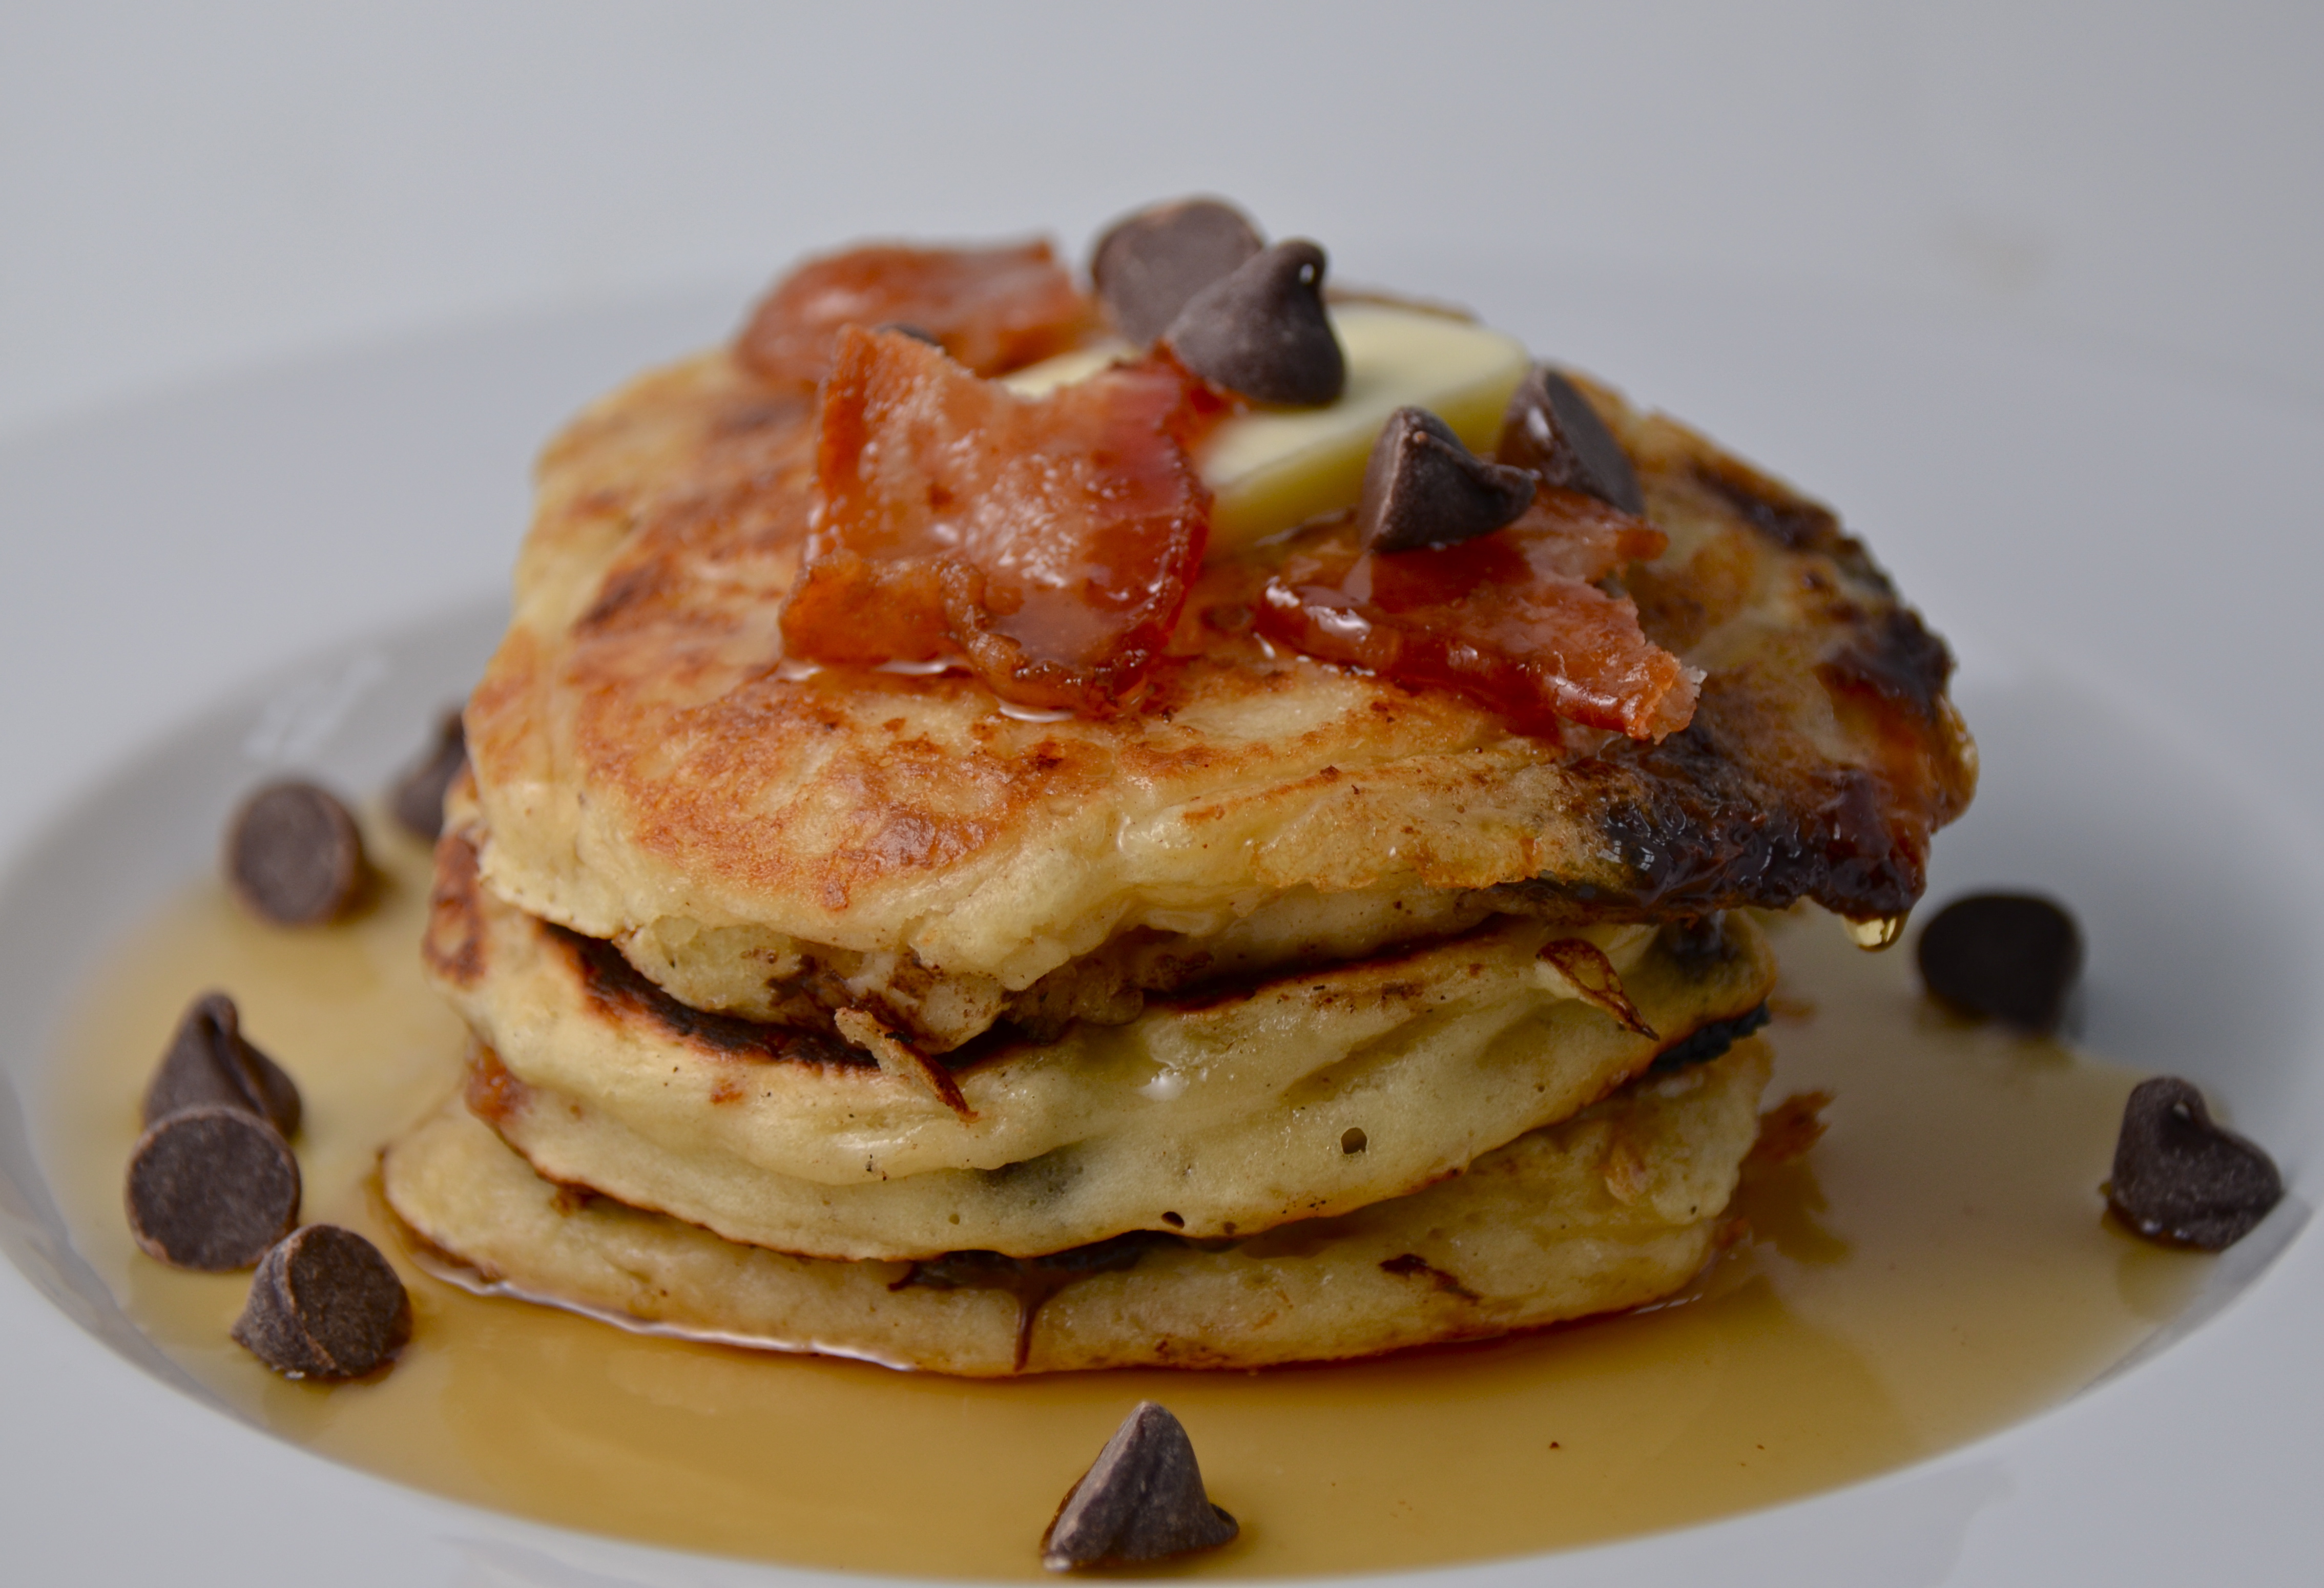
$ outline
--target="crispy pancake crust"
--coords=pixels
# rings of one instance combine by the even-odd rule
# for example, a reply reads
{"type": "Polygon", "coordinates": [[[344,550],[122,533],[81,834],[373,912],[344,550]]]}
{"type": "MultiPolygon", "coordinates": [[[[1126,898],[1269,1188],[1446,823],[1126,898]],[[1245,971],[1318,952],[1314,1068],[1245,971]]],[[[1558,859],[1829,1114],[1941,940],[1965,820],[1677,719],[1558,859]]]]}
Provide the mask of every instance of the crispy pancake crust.
{"type": "Polygon", "coordinates": [[[1219,1243],[1162,1240],[1084,1253],[1051,1276],[970,1255],[931,1264],[804,1259],[724,1241],[705,1230],[600,1198],[575,1197],[539,1176],[456,1103],[388,1150],[383,1165],[386,1195],[397,1215],[475,1287],[569,1306],[632,1325],[771,1349],[817,1352],[971,1376],[1145,1365],[1232,1369],[1363,1356],[1415,1345],[1477,1338],[1642,1304],[1680,1287],[1708,1258],[1756,1127],[1755,1109],[1770,1066],[1764,1044],[1747,1039],[1719,1060],[1631,1086],[1573,1119],[1524,1135],[1443,1184],[1341,1217],[1287,1225],[1254,1239],[1219,1243]]]}
{"type": "MultiPolygon", "coordinates": [[[[1657,744],[1572,734],[1565,743],[1517,736],[1466,701],[1268,651],[1234,622],[1235,567],[1209,573],[1142,708],[1108,720],[1021,721],[970,678],[784,668],[776,622],[810,511],[811,401],[760,384],[723,351],[644,377],[582,415],[543,457],[537,516],[518,566],[514,622],[467,711],[468,739],[490,834],[483,875],[524,909],[598,938],[653,938],[648,974],[713,940],[718,953],[671,974],[699,1004],[761,1010],[804,944],[887,957],[853,987],[829,977],[811,998],[878,1001],[881,978],[985,978],[1012,992],[1135,928],[1203,937],[1295,889],[1428,901],[1489,890],[1496,905],[1555,918],[1665,915],[1811,897],[1852,919],[1903,912],[1920,895],[1929,835],[1965,804],[1974,776],[1971,747],[1942,692],[1950,660],[1832,515],[1673,423],[1592,392],[1634,462],[1669,551],[1627,576],[1648,632],[1709,673],[1692,724],[1657,744]]],[[[942,1048],[987,1014],[932,1030],[891,1008],[886,1015],[942,1048]]]]}
{"type": "Polygon", "coordinates": [[[1038,1256],[1140,1229],[1223,1237],[1356,1208],[1458,1173],[1479,1154],[1595,1102],[1702,1028],[1755,1011],[1774,985],[1775,965],[1763,936],[1739,918],[1707,943],[1662,941],[1649,927],[1600,926],[1582,934],[1509,917],[1446,943],[1160,1003],[1122,1026],[1076,1025],[1049,1044],[990,1039],[948,1072],[973,1118],[962,1118],[936,1092],[829,1037],[685,1009],[600,943],[534,920],[473,884],[473,853],[457,832],[442,840],[426,959],[430,975],[487,1047],[470,1090],[472,1105],[545,1177],[680,1217],[736,1241],[829,1258],[918,1258],[965,1247],[1038,1256]]]}

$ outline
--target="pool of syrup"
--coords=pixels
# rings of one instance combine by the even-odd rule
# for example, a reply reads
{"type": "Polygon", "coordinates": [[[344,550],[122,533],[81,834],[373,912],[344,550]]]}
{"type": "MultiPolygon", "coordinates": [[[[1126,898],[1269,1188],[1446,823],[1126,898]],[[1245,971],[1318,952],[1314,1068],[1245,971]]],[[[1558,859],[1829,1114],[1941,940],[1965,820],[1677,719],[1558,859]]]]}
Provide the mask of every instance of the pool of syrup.
{"type": "Polygon", "coordinates": [[[587,1531],[788,1564],[943,1577],[1034,1577],[1038,1537],[1061,1497],[1136,1399],[1160,1399],[1189,1426],[1213,1496],[1244,1524],[1233,1546],[1167,1571],[1252,1575],[1409,1568],[1559,1548],[1709,1519],[1861,1479],[1971,1439],[2058,1403],[2124,1355],[2189,1298],[2210,1260],[2144,1246],[2102,1222],[2099,1190],[2131,1072],[1952,1020],[1919,997],[1906,954],[1861,954],[1834,919],[1807,913],[1774,923],[1785,969],[1770,1032],[1779,1064],[1768,1101],[1810,1087],[1832,1092],[1829,1133],[1802,1161],[1752,1177],[1738,1200],[1752,1231],[1675,1305],[1500,1342],[1349,1365],[1226,1374],[1119,1371],[984,1383],[650,1337],[521,1302],[477,1297],[422,1273],[392,1242],[373,1182],[378,1148],[455,1085],[460,1027],[421,985],[415,961],[427,858],[418,844],[374,826],[380,896],[358,920],[318,932],[285,933],[244,919],[214,882],[190,885],[124,940],[78,994],[45,1113],[45,1153],[76,1242],[143,1329],[244,1417],[324,1456],[420,1488],[587,1531]],[[378,1380],[333,1388],[279,1380],[226,1338],[248,1279],[175,1272],[137,1254],[122,1221],[120,1180],[145,1081],[186,1002],[214,985],[240,1001],[244,1030],[295,1076],[306,1098],[304,1217],[362,1228],[394,1256],[412,1292],[417,1331],[401,1363],[378,1380]]]}

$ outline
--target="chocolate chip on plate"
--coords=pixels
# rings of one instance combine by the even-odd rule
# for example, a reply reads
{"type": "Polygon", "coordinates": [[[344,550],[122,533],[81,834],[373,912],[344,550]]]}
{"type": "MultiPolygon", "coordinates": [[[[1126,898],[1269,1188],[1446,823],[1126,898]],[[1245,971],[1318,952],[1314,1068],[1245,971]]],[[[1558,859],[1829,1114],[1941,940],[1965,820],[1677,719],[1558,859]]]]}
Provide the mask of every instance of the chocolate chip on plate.
{"type": "Polygon", "coordinates": [[[133,1236],[146,1253],[173,1266],[205,1271],[226,1271],[254,1265],[296,1224],[301,1186],[297,1160],[281,1136],[263,1119],[242,1107],[209,1105],[180,1110],[149,1127],[132,1151],[124,1200],[133,1236]]]}
{"type": "Polygon", "coordinates": [[[1196,198],[1157,205],[1121,218],[1102,234],[1092,253],[1091,272],[1099,299],[1117,330],[1133,344],[1148,344],[1164,332],[1195,294],[1227,275],[1260,251],[1264,244],[1257,229],[1240,211],[1221,200],[1196,198]]]}
{"type": "Polygon", "coordinates": [[[171,1114],[197,1106],[236,1107],[266,1120],[285,1140],[296,1132],[301,1117],[300,1096],[290,1077],[239,1032],[237,1005],[225,993],[212,991],[198,999],[186,1011],[147,1090],[143,1104],[143,1122],[149,1126],[171,1114]]]}
{"type": "Polygon", "coordinates": [[[1926,925],[1915,950],[1922,976],[1931,993],[1967,1012],[1994,1018],[2034,1035],[2048,1035],[2057,1029],[2083,965],[2082,941],[2073,918],[2057,903],[2039,896],[1986,892],[1954,900],[1926,925]]]}
{"type": "Polygon", "coordinates": [[[434,741],[423,757],[408,768],[393,787],[390,796],[391,810],[398,824],[416,836],[433,843],[441,834],[445,795],[466,763],[465,730],[460,713],[450,710],[440,719],[434,741]]]}
{"type": "Polygon", "coordinates": [[[334,1224],[314,1224],[299,1229],[268,1251],[254,1279],[244,1309],[232,1329],[232,1337],[276,1371],[290,1378],[347,1379],[368,1373],[394,1354],[410,1338],[412,1320],[409,1297],[392,1265],[365,1237],[334,1224]]]}
{"type": "Polygon", "coordinates": [[[1189,370],[1232,392],[1268,403],[1313,407],[1336,401],[1345,385],[1345,358],[1322,302],[1321,289],[1326,268],[1325,252],[1312,241],[1289,240],[1263,250],[1191,299],[1161,337],[1189,370]]]}
{"type": "Polygon", "coordinates": [[[1644,496],[1630,461],[1587,398],[1572,383],[1554,370],[1536,364],[1520,383],[1507,407],[1496,455],[1502,463],[1533,471],[1546,485],[1582,492],[1634,516],[1645,512],[1644,496]]]}
{"type": "Polygon", "coordinates": [[[1236,1537],[1240,1527],[1232,1516],[1209,1501],[1189,1437],[1178,1419],[1157,1402],[1142,1401],[1130,1412],[1064,1501],[1042,1539],[1043,1564],[1052,1571],[1148,1561],[1221,1546],[1236,1537]]]}
{"type": "Polygon", "coordinates": [[[1526,471],[1476,458],[1440,418],[1418,407],[1403,407],[1391,413],[1374,443],[1363,477],[1356,525],[1363,542],[1372,550],[1396,552],[1448,546],[1496,531],[1521,515],[1533,500],[1536,480],[1526,471]]]}
{"type": "Polygon", "coordinates": [[[2248,1140],[2214,1122],[2198,1089],[2184,1080],[2168,1076],[2150,1079],[2135,1087],[2126,1103],[2107,1193],[2116,1215],[2139,1234],[2162,1242],[2211,1251],[2223,1250],[2248,1233],[2281,1199],[2283,1189],[2279,1171],[2265,1151],[2248,1140]]]}
{"type": "Polygon", "coordinates": [[[303,781],[285,781],[262,788],[244,801],[228,826],[224,858],[226,879],[237,899],[260,918],[279,925],[305,926],[325,924],[345,912],[357,899],[367,870],[356,825],[344,806],[326,789],[303,781]]]}

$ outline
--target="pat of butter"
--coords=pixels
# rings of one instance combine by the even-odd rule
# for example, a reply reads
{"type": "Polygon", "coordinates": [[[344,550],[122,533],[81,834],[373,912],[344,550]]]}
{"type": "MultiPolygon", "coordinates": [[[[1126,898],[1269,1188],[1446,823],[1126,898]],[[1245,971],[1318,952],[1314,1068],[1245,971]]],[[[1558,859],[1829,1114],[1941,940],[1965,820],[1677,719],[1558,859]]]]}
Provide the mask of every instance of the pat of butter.
{"type": "MultiPolygon", "coordinates": [[[[1370,303],[1346,303],[1328,309],[1347,362],[1347,383],[1341,399],[1323,408],[1255,410],[1220,425],[1197,455],[1198,466],[1213,496],[1212,550],[1216,555],[1356,503],[1371,445],[1391,411],[1416,405],[1437,414],[1474,450],[1488,451],[1497,441],[1505,404],[1527,369],[1530,355],[1517,340],[1472,322],[1417,309],[1370,303]]],[[[1075,351],[1006,376],[1003,383],[1023,395],[1037,395],[1089,375],[1126,354],[1118,346],[1075,351]]]]}

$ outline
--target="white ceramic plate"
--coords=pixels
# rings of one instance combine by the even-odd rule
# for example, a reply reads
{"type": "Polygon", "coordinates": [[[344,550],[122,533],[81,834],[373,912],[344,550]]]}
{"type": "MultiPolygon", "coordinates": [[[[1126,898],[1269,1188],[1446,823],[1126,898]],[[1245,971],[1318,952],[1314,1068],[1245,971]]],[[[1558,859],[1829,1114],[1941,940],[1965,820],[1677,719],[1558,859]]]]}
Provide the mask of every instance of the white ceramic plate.
{"type": "MultiPolygon", "coordinates": [[[[1880,1480],[1732,1521],[1586,1551],[1425,1574],[1431,1584],[1720,1583],[1724,1587],[2301,1579],[2322,1557],[2324,1250],[2306,1226],[2324,1146],[2324,948],[2314,793],[2324,775],[2304,640],[2319,573],[2309,496],[2324,417],[2108,350],[2051,347],[1982,327],[1758,291],[1459,268],[1412,273],[1560,356],[1601,371],[1834,500],[1964,657],[1960,695],[1987,763],[1977,809],[1940,841],[1933,893],[2000,882],[2044,887],[2075,902],[2093,938],[2087,1037],[2117,1059],[2198,1077],[2280,1156],[2292,1195],[2167,1337],[2061,1408],[1989,1439],[1880,1480]]],[[[562,414],[634,366],[719,334],[743,294],[734,291],[473,328],[247,377],[0,443],[0,522],[11,568],[0,611],[10,773],[0,788],[5,1040],[0,1046],[0,1574],[13,1581],[550,1585],[798,1583],[808,1577],[562,1534],[416,1493],[317,1459],[238,1423],[140,1338],[72,1249],[45,1188],[38,1122],[62,988],[171,883],[209,863],[220,816],[266,764],[296,762],[354,788],[375,786],[481,662],[524,509],[521,462],[562,414]]]]}

